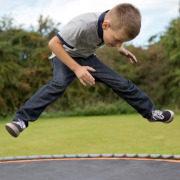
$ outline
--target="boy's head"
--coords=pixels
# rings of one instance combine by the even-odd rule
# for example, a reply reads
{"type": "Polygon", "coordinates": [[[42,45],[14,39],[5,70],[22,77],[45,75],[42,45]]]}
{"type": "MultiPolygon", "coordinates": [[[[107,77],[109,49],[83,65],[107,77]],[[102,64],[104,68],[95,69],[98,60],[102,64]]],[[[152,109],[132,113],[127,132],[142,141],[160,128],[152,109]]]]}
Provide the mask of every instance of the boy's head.
{"type": "Polygon", "coordinates": [[[124,3],[116,6],[109,11],[107,13],[104,18],[104,21],[102,25],[103,31],[103,37],[106,45],[111,46],[109,47],[120,45],[124,42],[128,41],[133,39],[139,34],[141,26],[141,15],[138,9],[132,5],[130,4],[124,3]]]}

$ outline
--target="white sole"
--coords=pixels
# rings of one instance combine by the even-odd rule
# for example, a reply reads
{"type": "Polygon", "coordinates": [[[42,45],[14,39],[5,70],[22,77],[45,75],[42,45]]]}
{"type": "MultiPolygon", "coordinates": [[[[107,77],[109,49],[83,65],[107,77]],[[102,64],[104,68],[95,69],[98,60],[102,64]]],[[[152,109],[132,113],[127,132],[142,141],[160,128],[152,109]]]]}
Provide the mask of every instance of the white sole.
{"type": "Polygon", "coordinates": [[[171,114],[171,116],[169,120],[163,123],[169,123],[173,121],[174,117],[174,112],[170,110],[166,110],[169,111],[171,114]]]}
{"type": "Polygon", "coordinates": [[[8,133],[14,137],[18,137],[20,133],[19,129],[13,124],[11,123],[7,123],[5,126],[7,131],[10,132],[8,133]]]}

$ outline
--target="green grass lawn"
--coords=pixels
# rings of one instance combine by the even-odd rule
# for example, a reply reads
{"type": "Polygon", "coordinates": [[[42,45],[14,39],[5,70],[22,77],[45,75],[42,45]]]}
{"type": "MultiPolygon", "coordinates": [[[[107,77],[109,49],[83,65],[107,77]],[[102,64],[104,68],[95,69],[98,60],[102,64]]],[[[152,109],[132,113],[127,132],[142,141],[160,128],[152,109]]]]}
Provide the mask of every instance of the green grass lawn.
{"type": "Polygon", "coordinates": [[[28,128],[17,138],[12,137],[5,131],[4,125],[9,121],[7,120],[0,119],[0,157],[15,156],[41,155],[64,154],[111,154],[116,153],[155,154],[180,154],[180,114],[176,115],[174,120],[171,124],[155,123],[150,123],[137,114],[133,114],[129,115],[105,116],[79,117],[67,117],[43,119],[41,118],[34,123],[30,123],[28,128]]]}

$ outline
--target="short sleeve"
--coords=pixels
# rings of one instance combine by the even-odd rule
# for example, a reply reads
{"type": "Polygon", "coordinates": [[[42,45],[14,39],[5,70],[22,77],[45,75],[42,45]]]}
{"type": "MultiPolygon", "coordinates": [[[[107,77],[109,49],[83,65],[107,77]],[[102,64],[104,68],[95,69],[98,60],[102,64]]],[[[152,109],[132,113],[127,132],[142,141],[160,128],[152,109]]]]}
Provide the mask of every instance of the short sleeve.
{"type": "Polygon", "coordinates": [[[57,33],[57,36],[63,43],[64,44],[69,48],[74,49],[72,48],[76,47],[77,40],[83,35],[84,28],[82,27],[84,27],[82,23],[83,22],[75,21],[76,20],[72,21],[74,20],[71,21],[60,30],[61,31],[57,33]]]}

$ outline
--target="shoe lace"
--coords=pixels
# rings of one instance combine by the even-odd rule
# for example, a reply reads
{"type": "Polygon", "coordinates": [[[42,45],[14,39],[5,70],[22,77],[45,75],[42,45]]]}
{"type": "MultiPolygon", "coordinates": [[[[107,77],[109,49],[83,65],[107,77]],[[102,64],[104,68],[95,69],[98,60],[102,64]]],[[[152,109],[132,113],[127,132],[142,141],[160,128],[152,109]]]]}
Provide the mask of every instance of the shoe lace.
{"type": "Polygon", "coordinates": [[[156,120],[160,119],[161,120],[165,119],[163,118],[165,117],[161,114],[164,112],[157,110],[152,112],[152,117],[156,120]]]}
{"type": "Polygon", "coordinates": [[[25,123],[24,122],[24,121],[18,119],[15,123],[19,125],[22,129],[25,129],[26,127],[25,123]]]}

